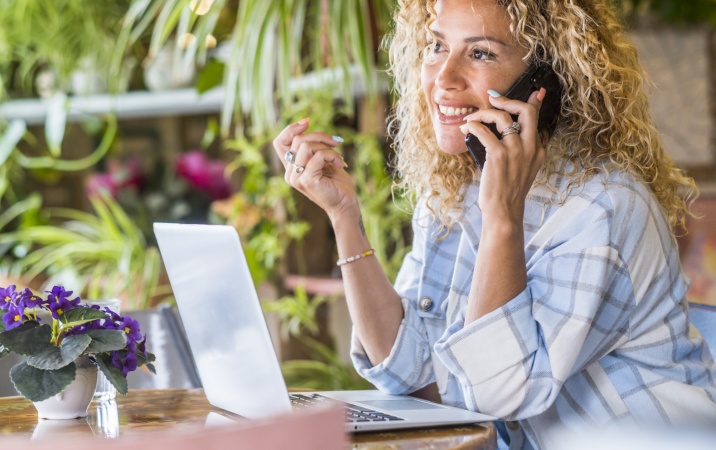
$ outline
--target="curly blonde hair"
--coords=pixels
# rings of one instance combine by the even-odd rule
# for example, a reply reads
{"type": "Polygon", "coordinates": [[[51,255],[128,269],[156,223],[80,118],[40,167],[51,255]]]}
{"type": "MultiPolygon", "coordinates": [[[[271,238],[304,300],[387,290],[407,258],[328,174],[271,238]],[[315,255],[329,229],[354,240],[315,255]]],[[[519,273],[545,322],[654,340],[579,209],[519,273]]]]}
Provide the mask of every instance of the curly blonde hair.
{"type": "MultiPolygon", "coordinates": [[[[627,40],[615,13],[605,0],[495,0],[506,12],[510,20],[510,30],[518,41],[530,50],[526,58],[543,60],[552,65],[564,88],[561,113],[555,132],[546,139],[547,161],[536,183],[547,184],[554,174],[567,172],[573,186],[579,186],[599,171],[619,169],[635,175],[649,186],[664,209],[673,231],[677,226],[684,227],[690,205],[698,194],[694,181],[680,170],[663,148],[650,114],[645,86],[646,76],[634,48],[627,40]]],[[[467,153],[456,155],[447,154],[438,148],[420,81],[420,66],[426,42],[426,27],[435,17],[435,0],[399,0],[393,34],[385,40],[389,47],[390,68],[398,98],[389,128],[397,152],[394,163],[398,173],[396,185],[417,198],[424,197],[443,230],[449,231],[460,209],[462,187],[476,177],[475,164],[467,153]]]]}

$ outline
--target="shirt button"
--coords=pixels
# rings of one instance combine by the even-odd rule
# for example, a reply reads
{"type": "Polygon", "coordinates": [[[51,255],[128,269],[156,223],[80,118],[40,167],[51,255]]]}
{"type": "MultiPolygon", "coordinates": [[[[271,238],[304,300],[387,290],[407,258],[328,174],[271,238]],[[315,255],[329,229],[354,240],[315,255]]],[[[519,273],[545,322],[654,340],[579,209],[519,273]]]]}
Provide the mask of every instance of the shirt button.
{"type": "Polygon", "coordinates": [[[511,430],[517,430],[519,427],[519,425],[517,421],[507,421],[506,424],[507,428],[508,428],[511,430]]]}
{"type": "Polygon", "coordinates": [[[422,311],[426,312],[431,310],[433,305],[433,302],[431,298],[426,296],[427,297],[422,297],[419,302],[419,307],[422,311]]]}

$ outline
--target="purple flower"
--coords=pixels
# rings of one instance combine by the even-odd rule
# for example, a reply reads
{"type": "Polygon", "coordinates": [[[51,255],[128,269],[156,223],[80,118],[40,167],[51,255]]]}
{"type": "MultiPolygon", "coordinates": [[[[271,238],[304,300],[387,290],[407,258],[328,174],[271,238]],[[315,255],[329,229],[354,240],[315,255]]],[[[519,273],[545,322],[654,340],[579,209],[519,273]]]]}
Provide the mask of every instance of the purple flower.
{"type": "Polygon", "coordinates": [[[120,351],[110,351],[112,365],[123,373],[121,374],[126,377],[129,372],[136,370],[138,360],[134,352],[120,351]]]}
{"type": "Polygon", "coordinates": [[[137,343],[137,351],[138,351],[143,355],[145,359],[148,359],[148,354],[146,350],[146,335],[145,333],[142,340],[138,342],[137,343]]]}
{"type": "Polygon", "coordinates": [[[4,322],[7,330],[15,328],[21,325],[23,321],[24,309],[22,306],[18,306],[11,304],[7,310],[7,312],[1,317],[4,322]]]}
{"type": "Polygon", "coordinates": [[[54,286],[51,291],[46,291],[49,293],[48,298],[49,308],[54,319],[59,319],[59,316],[69,309],[78,306],[81,298],[77,297],[69,301],[68,297],[72,294],[73,291],[66,291],[62,286],[54,286]]]}
{"type": "Polygon", "coordinates": [[[73,327],[66,332],[66,335],[77,335],[85,333],[90,330],[97,329],[106,329],[101,323],[104,319],[97,319],[78,326],[73,327]]]}
{"type": "MultiPolygon", "coordinates": [[[[117,313],[113,311],[108,307],[104,307],[103,311],[108,314],[112,322],[117,322],[122,320],[122,317],[117,314],[117,313]]],[[[99,305],[94,305],[98,307],[99,309],[99,305]]],[[[119,329],[117,328],[112,328],[115,329],[119,329]]]]}
{"type": "Polygon", "coordinates": [[[17,294],[15,291],[16,287],[15,285],[11,285],[6,288],[0,288],[0,309],[7,310],[13,305],[16,305],[16,300],[17,294]]]}
{"type": "Polygon", "coordinates": [[[125,332],[127,336],[128,343],[135,343],[142,338],[140,331],[140,327],[139,322],[128,316],[123,318],[116,324],[117,328],[125,332]]]}
{"type": "Polygon", "coordinates": [[[141,334],[139,322],[128,316],[123,317],[108,308],[102,308],[97,305],[80,305],[80,297],[72,297],[73,292],[65,290],[63,286],[55,286],[47,292],[47,301],[36,295],[29,289],[25,288],[18,292],[14,284],[5,288],[0,287],[0,315],[7,331],[20,326],[25,320],[39,320],[35,317],[34,310],[39,307],[51,311],[53,319],[53,332],[52,343],[58,345],[64,336],[80,335],[96,329],[115,330],[121,330],[126,336],[126,345],[119,350],[102,353],[102,358],[109,356],[112,365],[120,371],[125,378],[128,373],[137,369],[141,365],[146,364],[155,356],[146,351],[146,335],[141,334]],[[102,312],[107,316],[86,322],[80,321],[78,325],[70,326],[66,324],[59,323],[59,319],[65,312],[78,307],[91,308],[102,312]]]}
{"type": "Polygon", "coordinates": [[[19,294],[20,299],[19,302],[26,308],[35,308],[40,306],[43,304],[44,300],[40,297],[32,293],[31,289],[25,288],[19,294]]]}

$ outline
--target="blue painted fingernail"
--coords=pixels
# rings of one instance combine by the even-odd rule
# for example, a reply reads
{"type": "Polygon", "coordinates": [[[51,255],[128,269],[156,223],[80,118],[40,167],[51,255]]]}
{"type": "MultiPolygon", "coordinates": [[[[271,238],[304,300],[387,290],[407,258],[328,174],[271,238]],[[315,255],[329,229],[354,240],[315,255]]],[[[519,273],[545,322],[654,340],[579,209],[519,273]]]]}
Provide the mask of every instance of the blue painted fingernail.
{"type": "Polygon", "coordinates": [[[342,143],[344,142],[344,139],[342,137],[335,135],[331,137],[333,138],[332,139],[337,142],[342,143]]]}
{"type": "Polygon", "coordinates": [[[491,89],[486,92],[492,97],[495,98],[501,97],[501,94],[498,92],[494,90],[491,89]]]}

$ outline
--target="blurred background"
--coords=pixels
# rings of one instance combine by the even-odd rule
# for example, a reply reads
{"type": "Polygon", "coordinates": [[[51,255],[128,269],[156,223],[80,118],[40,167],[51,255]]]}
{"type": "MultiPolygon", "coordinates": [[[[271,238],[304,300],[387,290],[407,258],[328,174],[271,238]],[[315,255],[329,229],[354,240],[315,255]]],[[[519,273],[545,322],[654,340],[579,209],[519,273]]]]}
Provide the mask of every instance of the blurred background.
{"type": "MultiPolygon", "coordinates": [[[[40,289],[60,283],[89,300],[120,298],[123,311],[144,311],[150,336],[163,336],[151,326],[173,328],[154,318],[174,303],[150,227],[154,221],[231,224],[239,231],[290,386],[335,389],[365,387],[348,362],[349,324],[335,262],[337,255],[330,226],[323,212],[288,188],[270,142],[286,124],[310,115],[311,127],[344,137],[341,148],[363,202],[363,218],[369,237],[390,277],[394,277],[410,242],[408,201],[391,190],[391,149],[384,126],[392,105],[390,82],[385,73],[387,55],[379,46],[391,23],[395,0],[52,0],[0,0],[0,287],[12,284],[40,289]]],[[[716,305],[716,32],[716,0],[614,0],[653,81],[652,110],[667,148],[680,166],[696,179],[702,194],[695,207],[703,218],[690,221],[689,233],[679,239],[684,269],[692,280],[690,302],[716,305]]],[[[160,346],[176,346],[177,335],[168,334],[151,349],[161,358],[160,346]]],[[[151,382],[160,387],[185,387],[193,382],[164,379],[151,382]]]]}

